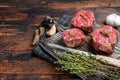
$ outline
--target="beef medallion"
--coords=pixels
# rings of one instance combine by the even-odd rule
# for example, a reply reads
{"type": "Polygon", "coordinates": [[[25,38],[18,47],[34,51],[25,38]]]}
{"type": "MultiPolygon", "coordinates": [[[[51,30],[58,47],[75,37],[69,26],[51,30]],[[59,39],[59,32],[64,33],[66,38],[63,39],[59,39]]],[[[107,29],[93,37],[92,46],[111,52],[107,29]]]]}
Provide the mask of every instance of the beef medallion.
{"type": "Polygon", "coordinates": [[[96,29],[91,33],[93,41],[92,42],[94,48],[99,51],[102,51],[108,54],[112,54],[114,50],[115,46],[116,42],[117,43],[119,35],[119,32],[111,26],[105,25],[103,26],[102,26],[96,29]]]}
{"type": "Polygon", "coordinates": [[[95,14],[91,11],[85,10],[81,10],[77,12],[74,17],[72,21],[73,26],[76,27],[80,28],[81,29],[85,32],[88,32],[93,29],[95,20],[94,15],[95,14]]]}
{"type": "Polygon", "coordinates": [[[66,45],[68,47],[77,47],[83,44],[85,40],[85,36],[83,32],[83,31],[78,28],[72,28],[74,29],[70,29],[63,31],[65,32],[62,32],[63,41],[66,45]]]}

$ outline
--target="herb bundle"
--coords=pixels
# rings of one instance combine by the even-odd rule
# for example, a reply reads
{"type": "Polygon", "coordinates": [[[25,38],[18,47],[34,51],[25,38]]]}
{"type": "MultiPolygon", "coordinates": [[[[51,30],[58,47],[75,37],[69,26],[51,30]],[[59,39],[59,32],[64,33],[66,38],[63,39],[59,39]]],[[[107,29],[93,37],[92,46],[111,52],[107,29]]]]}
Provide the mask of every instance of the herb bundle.
{"type": "Polygon", "coordinates": [[[57,64],[61,65],[62,66],[57,68],[57,69],[63,71],[69,71],[71,73],[76,73],[86,75],[86,76],[98,74],[103,74],[107,76],[112,80],[119,80],[120,78],[120,70],[119,68],[104,64],[99,61],[101,60],[96,60],[96,58],[91,56],[86,56],[85,54],[81,54],[76,52],[65,51],[63,52],[56,52],[56,56],[57,55],[62,58],[54,63],[57,64]]]}

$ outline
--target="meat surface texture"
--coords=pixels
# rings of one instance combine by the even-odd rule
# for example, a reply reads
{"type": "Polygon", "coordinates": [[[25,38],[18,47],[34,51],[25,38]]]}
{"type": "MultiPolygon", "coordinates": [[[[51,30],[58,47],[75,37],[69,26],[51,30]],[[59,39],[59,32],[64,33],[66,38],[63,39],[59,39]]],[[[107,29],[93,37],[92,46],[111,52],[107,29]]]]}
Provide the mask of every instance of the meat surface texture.
{"type": "Polygon", "coordinates": [[[95,18],[94,17],[94,13],[91,11],[85,10],[81,10],[77,12],[74,17],[72,21],[73,26],[76,27],[80,28],[81,29],[85,32],[89,32],[91,29],[92,31],[92,29],[94,26],[95,18]]]}
{"type": "Polygon", "coordinates": [[[79,46],[83,44],[85,40],[85,36],[82,30],[81,30],[77,28],[72,28],[74,29],[69,29],[64,31],[63,33],[62,31],[63,42],[65,43],[67,47],[75,47],[79,46]]]}
{"type": "Polygon", "coordinates": [[[93,41],[92,42],[93,46],[96,50],[104,52],[108,54],[112,54],[114,50],[115,46],[116,42],[117,43],[119,35],[119,32],[116,30],[111,26],[110,26],[104,25],[106,26],[102,26],[98,28],[91,33],[93,41]]]}

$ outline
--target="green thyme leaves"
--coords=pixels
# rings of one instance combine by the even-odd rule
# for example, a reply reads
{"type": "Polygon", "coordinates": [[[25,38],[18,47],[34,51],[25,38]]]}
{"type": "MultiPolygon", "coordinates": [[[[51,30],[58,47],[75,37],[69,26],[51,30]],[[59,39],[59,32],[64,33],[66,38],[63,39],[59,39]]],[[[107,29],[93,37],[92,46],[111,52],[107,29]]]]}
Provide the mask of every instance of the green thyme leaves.
{"type": "Polygon", "coordinates": [[[73,32],[70,31],[69,34],[71,36],[75,35],[73,33],[73,32]]]}
{"type": "Polygon", "coordinates": [[[88,22],[88,19],[86,15],[85,14],[81,14],[79,15],[83,18],[88,22]]]}
{"type": "Polygon", "coordinates": [[[81,54],[73,52],[67,52],[69,51],[65,52],[59,56],[63,57],[61,58],[65,58],[63,59],[62,59],[55,63],[59,63],[60,65],[64,65],[62,66],[61,66],[60,70],[64,71],[68,71],[69,69],[70,73],[77,73],[89,75],[91,74],[95,74],[97,71],[96,70],[99,66],[100,68],[100,64],[96,62],[98,61],[96,59],[92,57],[88,57],[84,54],[81,54]]]}
{"type": "Polygon", "coordinates": [[[100,30],[101,33],[107,37],[109,37],[109,33],[105,30],[100,30]]]}
{"type": "Polygon", "coordinates": [[[118,68],[108,65],[101,63],[99,59],[98,61],[95,57],[89,56],[84,55],[86,54],[81,54],[77,52],[63,51],[65,52],[58,52],[55,54],[61,58],[61,59],[55,62],[55,64],[58,64],[62,66],[57,68],[59,70],[68,72],[73,73],[77,73],[89,76],[89,75],[102,74],[106,75],[106,76],[110,77],[110,80],[114,80],[115,79],[120,78],[120,72],[118,68]]]}

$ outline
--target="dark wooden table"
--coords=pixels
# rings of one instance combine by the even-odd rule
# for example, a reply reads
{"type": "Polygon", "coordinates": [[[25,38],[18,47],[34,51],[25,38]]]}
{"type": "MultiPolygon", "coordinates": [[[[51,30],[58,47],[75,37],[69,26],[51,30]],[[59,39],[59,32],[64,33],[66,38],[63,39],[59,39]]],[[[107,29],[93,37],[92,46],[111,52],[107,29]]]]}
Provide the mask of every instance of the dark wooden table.
{"type": "Polygon", "coordinates": [[[72,13],[79,9],[93,7],[103,7],[101,8],[110,7],[120,7],[120,1],[118,0],[72,0],[0,0],[0,80],[77,80],[78,78],[74,76],[69,74],[65,74],[56,70],[55,67],[55,65],[47,61],[32,54],[32,50],[34,46],[32,46],[32,42],[34,34],[34,30],[36,29],[36,26],[38,26],[44,17],[48,15],[53,17],[57,17],[57,18],[67,13],[68,14],[74,14],[72,13]]]}

